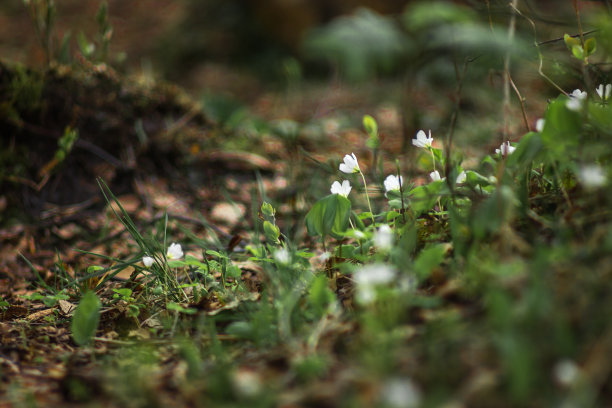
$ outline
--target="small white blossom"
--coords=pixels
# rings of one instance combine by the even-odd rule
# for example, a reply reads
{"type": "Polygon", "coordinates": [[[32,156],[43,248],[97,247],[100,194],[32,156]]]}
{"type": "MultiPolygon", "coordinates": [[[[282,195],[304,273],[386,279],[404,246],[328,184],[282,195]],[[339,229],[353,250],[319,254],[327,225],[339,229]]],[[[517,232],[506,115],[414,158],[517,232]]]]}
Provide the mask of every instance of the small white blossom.
{"type": "Polygon", "coordinates": [[[384,224],[379,227],[374,236],[374,245],[378,248],[382,250],[386,250],[386,251],[390,250],[393,244],[394,238],[393,233],[391,229],[388,224],[384,224]]]}
{"type": "Polygon", "coordinates": [[[513,153],[516,149],[515,147],[511,146],[509,141],[506,142],[501,144],[499,149],[495,149],[495,152],[504,156],[508,155],[513,153]]]}
{"type": "Polygon", "coordinates": [[[387,382],[385,387],[381,391],[381,396],[386,405],[392,408],[418,408],[421,404],[421,392],[413,382],[408,378],[393,378],[387,382]]]}
{"type": "Polygon", "coordinates": [[[148,256],[144,256],[142,259],[144,266],[148,268],[152,266],[154,262],[154,258],[148,256]]]}
{"type": "Polygon", "coordinates": [[[553,369],[553,376],[557,382],[564,386],[570,386],[577,380],[580,373],[580,368],[572,361],[568,359],[564,359],[556,363],[553,369]]]}
{"type": "Polygon", "coordinates": [[[575,111],[579,111],[582,107],[583,102],[587,97],[587,92],[579,90],[580,89],[576,89],[571,93],[569,94],[570,98],[566,103],[566,107],[571,110],[575,111]]]}
{"type": "Polygon", "coordinates": [[[356,173],[360,171],[360,168],[356,157],[354,153],[351,153],[351,155],[345,155],[343,160],[345,161],[339,165],[339,170],[345,173],[349,174],[356,173]]]}
{"type": "Polygon", "coordinates": [[[330,190],[332,194],[338,194],[347,198],[352,188],[349,181],[348,180],[344,180],[341,185],[338,181],[334,181],[334,182],[331,186],[330,190]]]}
{"type": "Polygon", "coordinates": [[[234,391],[241,397],[250,398],[256,397],[257,395],[261,393],[263,386],[262,380],[258,374],[253,371],[242,369],[232,374],[231,380],[234,391]]]}
{"type": "Polygon", "coordinates": [[[183,257],[183,252],[180,244],[176,243],[172,243],[168,249],[166,254],[167,258],[171,260],[175,260],[179,259],[183,257]]]}
{"type": "Polygon", "coordinates": [[[386,198],[388,192],[391,191],[400,190],[400,187],[403,186],[403,178],[400,176],[392,175],[388,175],[384,181],[385,192],[385,196],[386,198]]]}
{"type": "Polygon", "coordinates": [[[325,262],[331,258],[331,253],[329,252],[324,252],[318,257],[321,262],[325,262]]]}
{"type": "Polygon", "coordinates": [[[436,170],[430,173],[430,177],[432,180],[433,181],[438,181],[446,179],[441,177],[438,171],[436,170]]]}
{"type": "Polygon", "coordinates": [[[595,188],[600,187],[606,184],[606,180],[607,178],[603,168],[598,165],[588,165],[582,167],[579,172],[579,178],[586,188],[595,188]]]}
{"type": "Polygon", "coordinates": [[[545,123],[545,119],[541,118],[537,120],[536,123],[535,127],[537,132],[542,132],[542,131],[544,128],[545,123]]]}
{"type": "Polygon", "coordinates": [[[429,132],[428,137],[423,130],[419,130],[417,133],[416,137],[417,138],[412,140],[412,144],[417,147],[422,148],[426,148],[431,146],[433,142],[433,139],[431,135],[431,130],[429,130],[429,132]]]}
{"type": "Polygon", "coordinates": [[[465,171],[463,171],[457,176],[456,180],[456,184],[461,184],[465,182],[467,178],[467,175],[465,171]]]}
{"type": "Polygon", "coordinates": [[[396,276],[396,271],[390,266],[383,264],[370,264],[363,267],[354,272],[353,278],[356,284],[357,292],[357,300],[363,304],[368,304],[375,300],[376,294],[375,290],[376,286],[390,283],[396,276]]]}
{"type": "Polygon", "coordinates": [[[289,252],[286,248],[281,248],[274,253],[274,257],[276,261],[282,264],[286,265],[290,263],[291,257],[291,256],[289,252]]]}
{"type": "Polygon", "coordinates": [[[605,100],[609,99],[610,95],[612,91],[612,84],[608,84],[604,86],[605,85],[601,84],[597,87],[596,91],[600,98],[605,101],[605,100]]]}

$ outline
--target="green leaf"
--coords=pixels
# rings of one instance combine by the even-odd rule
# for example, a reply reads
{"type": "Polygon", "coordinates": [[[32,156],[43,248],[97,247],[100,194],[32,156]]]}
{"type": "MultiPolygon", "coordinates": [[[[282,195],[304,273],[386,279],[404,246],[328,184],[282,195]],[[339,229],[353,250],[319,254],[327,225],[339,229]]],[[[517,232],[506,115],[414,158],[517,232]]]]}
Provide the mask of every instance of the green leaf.
{"type": "Polygon", "coordinates": [[[596,50],[596,39],[594,38],[590,38],[586,40],[584,44],[584,48],[585,56],[589,56],[593,54],[596,50]]]}
{"type": "Polygon", "coordinates": [[[584,60],[584,56],[585,58],[583,47],[580,45],[576,45],[571,48],[572,53],[574,57],[580,60],[584,60]]]}
{"type": "Polygon", "coordinates": [[[336,298],[334,292],[329,288],[328,283],[328,278],[324,275],[318,275],[313,281],[308,295],[309,301],[312,306],[315,310],[317,316],[322,316],[329,304],[335,301],[336,298]]]}
{"type": "Polygon", "coordinates": [[[363,125],[365,129],[369,136],[369,138],[366,143],[367,146],[372,149],[377,149],[380,145],[380,141],[378,137],[378,126],[376,121],[373,117],[369,115],[365,115],[363,118],[363,125]]]}
{"type": "Polygon", "coordinates": [[[279,244],[280,231],[278,227],[270,222],[266,220],[263,224],[264,232],[266,239],[269,243],[275,244],[279,244]]]}
{"type": "Polygon", "coordinates": [[[196,313],[196,309],[190,308],[185,308],[178,304],[173,302],[169,302],[166,306],[167,310],[181,312],[179,313],[190,314],[194,314],[196,313]]]}
{"type": "Polygon", "coordinates": [[[447,244],[436,244],[428,247],[421,251],[415,261],[414,266],[417,276],[422,280],[427,279],[430,275],[434,268],[438,267],[441,263],[447,250],[447,244]]]}
{"type": "Polygon", "coordinates": [[[271,204],[267,202],[264,202],[261,207],[261,211],[262,213],[266,218],[266,220],[270,221],[274,219],[275,215],[275,210],[271,204]]]}
{"type": "Polygon", "coordinates": [[[507,163],[507,167],[517,167],[527,169],[529,164],[540,154],[543,149],[541,135],[535,132],[530,132],[523,136],[515,151],[510,155],[508,156],[507,163]]]}
{"type": "Polygon", "coordinates": [[[343,234],[347,229],[349,224],[349,219],[351,212],[351,203],[347,198],[337,194],[332,194],[323,198],[316,202],[306,216],[305,220],[308,232],[310,236],[319,235],[323,237],[330,235],[337,239],[342,238],[343,234]]]}
{"type": "Polygon", "coordinates": [[[364,115],[363,120],[363,125],[366,131],[370,136],[375,137],[378,135],[378,128],[376,120],[371,116],[369,115],[364,115]]]}
{"type": "Polygon", "coordinates": [[[563,38],[565,43],[569,50],[570,48],[570,51],[572,47],[577,46],[581,46],[581,43],[579,38],[577,38],[573,37],[566,33],[563,38]]]}
{"type": "Polygon", "coordinates": [[[79,303],[74,313],[71,326],[72,336],[75,342],[80,346],[88,345],[92,340],[95,335],[98,325],[100,317],[101,302],[93,291],[87,291],[79,303]]]}
{"type": "Polygon", "coordinates": [[[446,184],[446,180],[440,180],[438,181],[432,182],[426,185],[415,187],[410,193],[410,206],[417,216],[432,209],[436,203],[439,196],[445,188],[446,184]]]}
{"type": "Polygon", "coordinates": [[[545,149],[552,154],[554,158],[565,161],[575,153],[579,142],[579,138],[582,128],[581,113],[568,109],[566,105],[568,98],[562,95],[549,104],[545,117],[546,124],[541,134],[541,138],[545,149]]]}

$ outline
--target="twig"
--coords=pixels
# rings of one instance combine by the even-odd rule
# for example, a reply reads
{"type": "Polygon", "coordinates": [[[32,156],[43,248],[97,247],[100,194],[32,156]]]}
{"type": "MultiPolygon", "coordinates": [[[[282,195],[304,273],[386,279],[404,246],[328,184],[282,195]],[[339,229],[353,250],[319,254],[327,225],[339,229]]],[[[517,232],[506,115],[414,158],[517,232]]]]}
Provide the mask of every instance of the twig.
{"type": "MultiPolygon", "coordinates": [[[[503,111],[504,123],[502,144],[508,137],[510,97],[510,68],[511,58],[510,51],[508,48],[504,60],[504,70],[507,74],[504,76],[503,93],[503,111]]],[[[513,12],[510,17],[508,32],[508,44],[512,43],[515,35],[516,27],[516,12],[513,12]]],[[[512,0],[510,6],[514,11],[517,8],[518,0],[512,0]]]]}
{"type": "Polygon", "coordinates": [[[518,97],[521,108],[523,118],[524,122],[527,132],[531,131],[528,120],[524,103],[524,99],[520,93],[514,82],[508,73],[510,83],[517,96],[518,97]]]}
{"type": "MultiPolygon", "coordinates": [[[[558,38],[552,39],[540,42],[536,42],[535,46],[537,47],[538,46],[545,45],[557,42],[564,41],[564,37],[560,37],[558,38]]],[[[581,35],[586,36],[599,31],[596,29],[585,32],[584,31],[581,35]]],[[[522,13],[515,9],[515,11],[523,17],[530,21],[533,26],[533,22],[529,19],[525,17],[522,13]]],[[[575,35],[570,35],[570,37],[575,38],[581,37],[580,36],[580,34],[573,34],[575,35]]]]}
{"type": "MultiPolygon", "coordinates": [[[[560,92],[567,96],[569,94],[565,91],[543,72],[543,57],[539,47],[539,45],[543,43],[539,43],[537,41],[537,35],[536,26],[533,20],[526,16],[517,8],[513,6],[514,12],[526,19],[531,25],[533,30],[534,36],[534,45],[536,48],[538,55],[539,62],[538,71],[539,75],[544,78],[560,92]]],[[[556,40],[551,40],[544,43],[550,42],[554,41],[558,41],[558,39],[554,39],[556,40]]]]}

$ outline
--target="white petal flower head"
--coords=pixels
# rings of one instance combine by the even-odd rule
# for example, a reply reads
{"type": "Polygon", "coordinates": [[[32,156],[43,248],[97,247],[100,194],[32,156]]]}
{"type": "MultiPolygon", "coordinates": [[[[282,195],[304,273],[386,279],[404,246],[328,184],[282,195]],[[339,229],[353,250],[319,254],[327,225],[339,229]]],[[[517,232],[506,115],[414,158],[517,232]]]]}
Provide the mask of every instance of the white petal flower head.
{"type": "Polygon", "coordinates": [[[457,176],[456,183],[457,184],[461,184],[465,182],[467,178],[467,175],[465,171],[463,171],[457,176]]]}
{"type": "Polygon", "coordinates": [[[381,391],[381,398],[389,408],[416,408],[421,406],[422,398],[421,392],[410,378],[393,378],[385,382],[387,383],[381,391]]]}
{"type": "Polygon", "coordinates": [[[429,130],[429,132],[428,137],[423,130],[419,130],[417,133],[416,137],[417,138],[412,140],[412,144],[417,147],[422,148],[426,148],[431,146],[433,142],[433,139],[431,135],[431,130],[429,130]]]}
{"type": "Polygon", "coordinates": [[[575,111],[579,111],[582,108],[583,102],[587,97],[587,92],[579,90],[580,89],[576,89],[571,93],[569,94],[570,98],[566,103],[566,107],[571,110],[575,111]]]}
{"type": "Polygon", "coordinates": [[[389,191],[393,191],[400,190],[400,188],[403,184],[403,178],[400,176],[392,175],[388,175],[384,181],[385,193],[385,197],[389,191]]]}
{"type": "Polygon", "coordinates": [[[515,147],[511,146],[509,140],[501,145],[500,144],[500,148],[495,150],[496,153],[505,156],[513,153],[516,149],[515,147]]]}
{"type": "Polygon", "coordinates": [[[396,274],[395,269],[388,265],[379,263],[374,263],[362,267],[355,272],[353,278],[358,285],[382,285],[390,283],[395,278],[396,274]]]}
{"type": "Polygon", "coordinates": [[[438,181],[446,179],[441,177],[438,171],[436,170],[430,173],[430,177],[432,180],[433,181],[438,181]]]}
{"type": "Polygon", "coordinates": [[[379,227],[374,236],[374,245],[378,248],[386,251],[390,250],[393,244],[394,238],[393,233],[391,229],[388,224],[384,224],[379,227]]]}
{"type": "Polygon", "coordinates": [[[154,262],[154,258],[148,256],[144,256],[142,259],[144,266],[148,268],[152,266],[154,262]]]}
{"type": "Polygon", "coordinates": [[[388,284],[394,280],[396,276],[396,271],[390,266],[383,264],[371,264],[363,267],[354,272],[353,278],[356,284],[357,292],[357,300],[363,304],[368,304],[375,300],[376,296],[375,286],[388,284]]]}
{"type": "Polygon", "coordinates": [[[564,386],[570,386],[579,378],[580,374],[580,369],[573,360],[565,359],[564,360],[558,361],[553,368],[553,375],[555,379],[559,383],[564,386]]]}
{"type": "Polygon", "coordinates": [[[356,157],[354,153],[351,153],[351,155],[345,155],[343,160],[345,161],[339,165],[339,170],[345,173],[349,174],[356,173],[360,171],[359,165],[356,157]]]}
{"type": "Polygon", "coordinates": [[[601,84],[597,87],[596,91],[602,100],[606,100],[610,98],[610,95],[612,91],[612,84],[608,84],[604,86],[605,85],[601,84]]]}
{"type": "Polygon", "coordinates": [[[581,168],[579,172],[579,178],[583,185],[587,188],[595,188],[600,187],[606,184],[607,177],[602,167],[598,165],[588,165],[581,168]]]}
{"type": "Polygon", "coordinates": [[[334,182],[331,186],[330,190],[332,194],[338,194],[347,198],[352,188],[349,181],[348,180],[344,180],[341,185],[338,181],[334,181],[334,182]]]}
{"type": "Polygon", "coordinates": [[[535,127],[537,132],[540,133],[543,131],[545,124],[545,119],[541,118],[537,120],[536,123],[535,127]]]}
{"type": "Polygon", "coordinates": [[[282,264],[286,265],[290,263],[291,259],[291,255],[287,249],[285,248],[281,248],[274,253],[274,257],[276,261],[282,264]]]}
{"type": "Polygon", "coordinates": [[[168,249],[166,254],[167,258],[171,260],[175,260],[179,259],[183,257],[183,252],[180,244],[176,243],[172,243],[168,249]]]}

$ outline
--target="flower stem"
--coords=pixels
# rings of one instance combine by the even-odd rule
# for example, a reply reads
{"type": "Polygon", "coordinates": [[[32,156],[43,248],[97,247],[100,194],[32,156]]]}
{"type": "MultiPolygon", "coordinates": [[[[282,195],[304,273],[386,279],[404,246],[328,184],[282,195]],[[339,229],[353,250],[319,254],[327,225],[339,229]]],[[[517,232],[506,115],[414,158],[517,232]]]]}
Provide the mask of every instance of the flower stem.
{"type": "Polygon", "coordinates": [[[375,227],[375,221],[371,205],[369,198],[369,194],[368,193],[366,180],[364,175],[362,171],[360,170],[359,172],[362,178],[364,184],[364,188],[367,201],[369,209],[371,215],[372,223],[373,227],[375,227]]]}
{"type": "Polygon", "coordinates": [[[431,153],[432,157],[433,169],[433,171],[436,171],[435,160],[435,156],[433,150],[433,149],[430,145],[429,149],[431,153]]]}

